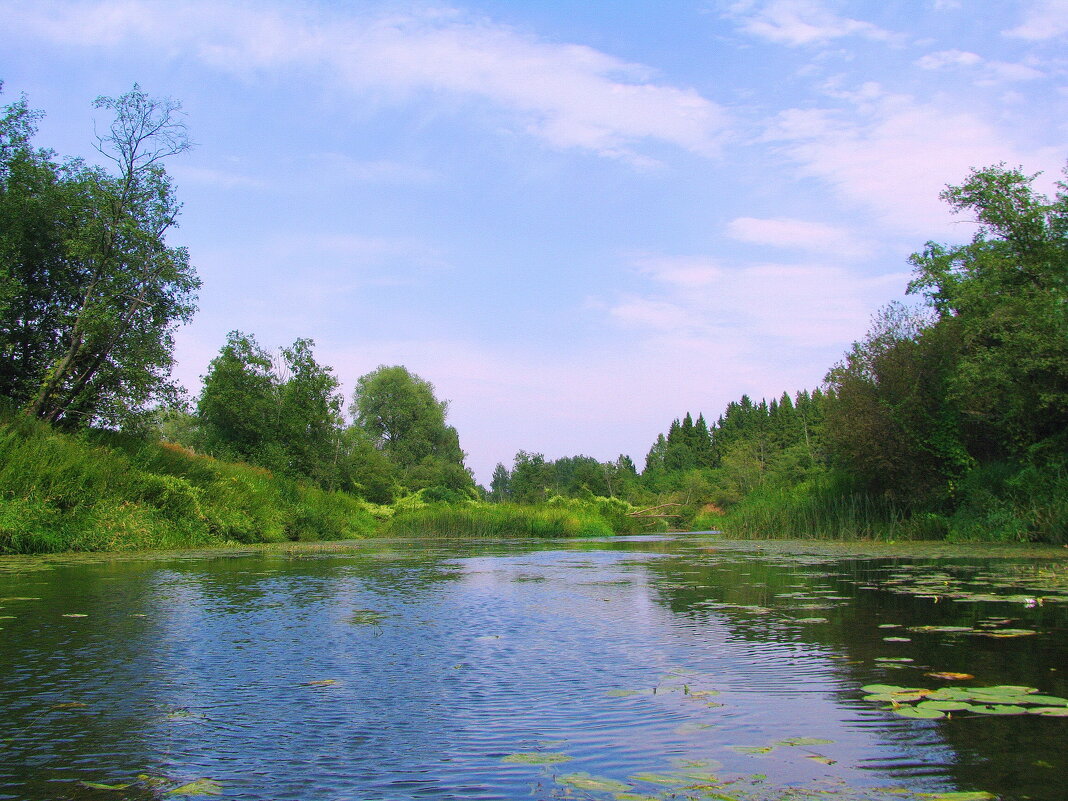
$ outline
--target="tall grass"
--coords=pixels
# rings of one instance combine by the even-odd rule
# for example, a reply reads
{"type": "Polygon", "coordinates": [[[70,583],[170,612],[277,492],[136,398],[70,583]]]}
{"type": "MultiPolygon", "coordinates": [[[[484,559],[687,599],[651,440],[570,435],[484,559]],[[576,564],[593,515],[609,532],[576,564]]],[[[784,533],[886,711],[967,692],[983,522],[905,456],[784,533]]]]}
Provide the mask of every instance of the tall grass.
{"type": "Polygon", "coordinates": [[[36,553],[72,550],[124,550],[154,548],[202,547],[220,543],[352,538],[372,534],[377,524],[364,503],[352,496],[303,485],[248,465],[220,462],[176,446],[112,432],[61,433],[42,423],[9,413],[0,416],[0,553],[36,553]]]}
{"type": "Polygon", "coordinates": [[[752,492],[722,515],[698,515],[694,522],[695,529],[721,531],[728,536],[741,539],[761,539],[788,538],[845,540],[854,539],[924,539],[943,532],[925,532],[922,525],[908,525],[905,511],[892,501],[866,493],[849,490],[828,482],[807,482],[793,486],[760,488],[752,492]]]}
{"type": "Polygon", "coordinates": [[[428,536],[494,538],[521,538],[586,537],[609,536],[614,533],[608,522],[596,511],[570,509],[561,507],[531,506],[504,503],[494,504],[473,502],[461,505],[430,505],[422,508],[398,511],[386,529],[389,534],[397,536],[428,536]]]}

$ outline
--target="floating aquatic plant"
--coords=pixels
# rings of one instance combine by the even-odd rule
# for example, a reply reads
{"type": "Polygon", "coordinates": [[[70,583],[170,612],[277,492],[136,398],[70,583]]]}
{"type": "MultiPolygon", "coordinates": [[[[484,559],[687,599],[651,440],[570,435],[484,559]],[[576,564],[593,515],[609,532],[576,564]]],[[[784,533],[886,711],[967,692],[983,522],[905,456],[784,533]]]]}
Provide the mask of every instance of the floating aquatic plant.
{"type": "Polygon", "coordinates": [[[558,764],[572,760],[572,756],[559,752],[518,752],[506,756],[502,758],[501,762],[512,764],[535,765],[549,765],[558,764]]]}
{"type": "Polygon", "coordinates": [[[902,717],[934,719],[944,718],[955,712],[965,712],[984,715],[1016,715],[1033,714],[1047,716],[1068,716],[1068,699],[1060,697],[1041,694],[1037,688],[1011,685],[1002,685],[986,687],[950,687],[933,690],[929,689],[901,687],[890,685],[875,684],[863,686],[864,700],[891,703],[890,710],[902,717]]]}

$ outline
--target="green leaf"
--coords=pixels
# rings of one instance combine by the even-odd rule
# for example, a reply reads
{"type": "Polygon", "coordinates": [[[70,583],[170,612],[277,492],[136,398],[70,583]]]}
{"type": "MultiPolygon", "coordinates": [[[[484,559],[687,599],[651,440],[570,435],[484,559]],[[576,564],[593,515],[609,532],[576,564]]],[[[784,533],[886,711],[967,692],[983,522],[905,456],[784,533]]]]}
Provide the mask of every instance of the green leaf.
{"type": "Polygon", "coordinates": [[[1046,707],[1038,707],[1027,710],[1028,714],[1057,717],[1068,717],[1068,707],[1060,706],[1050,706],[1046,707]]]}
{"type": "Polygon", "coordinates": [[[686,780],[677,776],[663,774],[649,773],[639,773],[628,777],[633,781],[638,781],[656,784],[669,785],[678,785],[685,784],[686,780]]]}
{"type": "Polygon", "coordinates": [[[780,740],[775,743],[777,745],[800,747],[819,745],[831,744],[835,742],[834,740],[814,737],[797,737],[780,740]]]}
{"type": "Polygon", "coordinates": [[[755,746],[734,745],[726,747],[737,752],[752,755],[763,755],[771,752],[775,750],[775,746],[755,746]]]}
{"type": "Polygon", "coordinates": [[[610,792],[626,792],[631,789],[629,785],[612,779],[597,777],[585,772],[557,776],[556,782],[566,784],[584,790],[610,792]]]}
{"type": "Polygon", "coordinates": [[[1008,704],[993,704],[989,705],[979,704],[973,704],[969,710],[980,714],[993,715],[1018,715],[1027,713],[1027,709],[1023,706],[1008,704]]]}
{"type": "Polygon", "coordinates": [[[544,765],[560,764],[571,760],[571,756],[558,752],[520,752],[507,755],[501,759],[502,762],[511,764],[544,765]]]}
{"type": "Polygon", "coordinates": [[[180,795],[220,795],[222,792],[222,787],[217,781],[206,778],[202,778],[193,781],[181,786],[168,791],[167,794],[180,795]]]}
{"type": "Polygon", "coordinates": [[[927,700],[917,704],[917,708],[922,709],[930,709],[944,711],[963,711],[972,709],[972,705],[964,701],[935,701],[927,700]]]}

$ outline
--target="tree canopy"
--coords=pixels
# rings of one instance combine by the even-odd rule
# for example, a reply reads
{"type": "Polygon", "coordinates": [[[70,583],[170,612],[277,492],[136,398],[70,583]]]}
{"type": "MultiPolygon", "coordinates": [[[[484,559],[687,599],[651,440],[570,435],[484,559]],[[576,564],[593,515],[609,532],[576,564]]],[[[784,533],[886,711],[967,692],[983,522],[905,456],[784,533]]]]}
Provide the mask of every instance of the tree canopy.
{"type": "Polygon", "coordinates": [[[116,425],[128,422],[157,402],[174,396],[175,388],[170,381],[174,328],[193,317],[199,282],[185,249],[168,245],[165,234],[176,224],[180,208],[162,161],[189,149],[190,143],[178,102],[150,97],[137,86],[117,98],[99,97],[93,105],[114,115],[105,133],[97,137],[96,150],[114,166],[112,171],[75,160],[58,161],[53,152],[31,145],[40,116],[22,99],[6,107],[0,121],[0,331],[0,350],[5,356],[0,372],[0,391],[22,405],[30,415],[70,427],[94,424],[116,425]]]}

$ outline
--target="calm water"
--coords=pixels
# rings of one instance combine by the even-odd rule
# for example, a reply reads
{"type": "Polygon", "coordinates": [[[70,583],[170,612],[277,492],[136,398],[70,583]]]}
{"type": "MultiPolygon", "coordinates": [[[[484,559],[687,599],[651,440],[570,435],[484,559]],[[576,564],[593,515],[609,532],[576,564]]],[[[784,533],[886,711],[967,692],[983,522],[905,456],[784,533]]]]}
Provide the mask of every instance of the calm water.
{"type": "Polygon", "coordinates": [[[1054,711],[1068,692],[1068,560],[1021,556],[989,559],[965,550],[890,556],[808,546],[729,543],[691,536],[532,544],[369,543],[329,552],[211,554],[149,559],[0,562],[0,799],[181,799],[173,790],[239,799],[546,799],[550,798],[909,799],[917,792],[986,791],[1004,799],[1063,801],[1068,795],[1068,718],[1054,711]],[[874,684],[927,689],[1012,685],[1039,690],[1047,713],[1006,715],[958,711],[938,719],[905,718],[860,688],[874,684]],[[945,671],[973,675],[970,679],[926,676],[945,671]]]}

